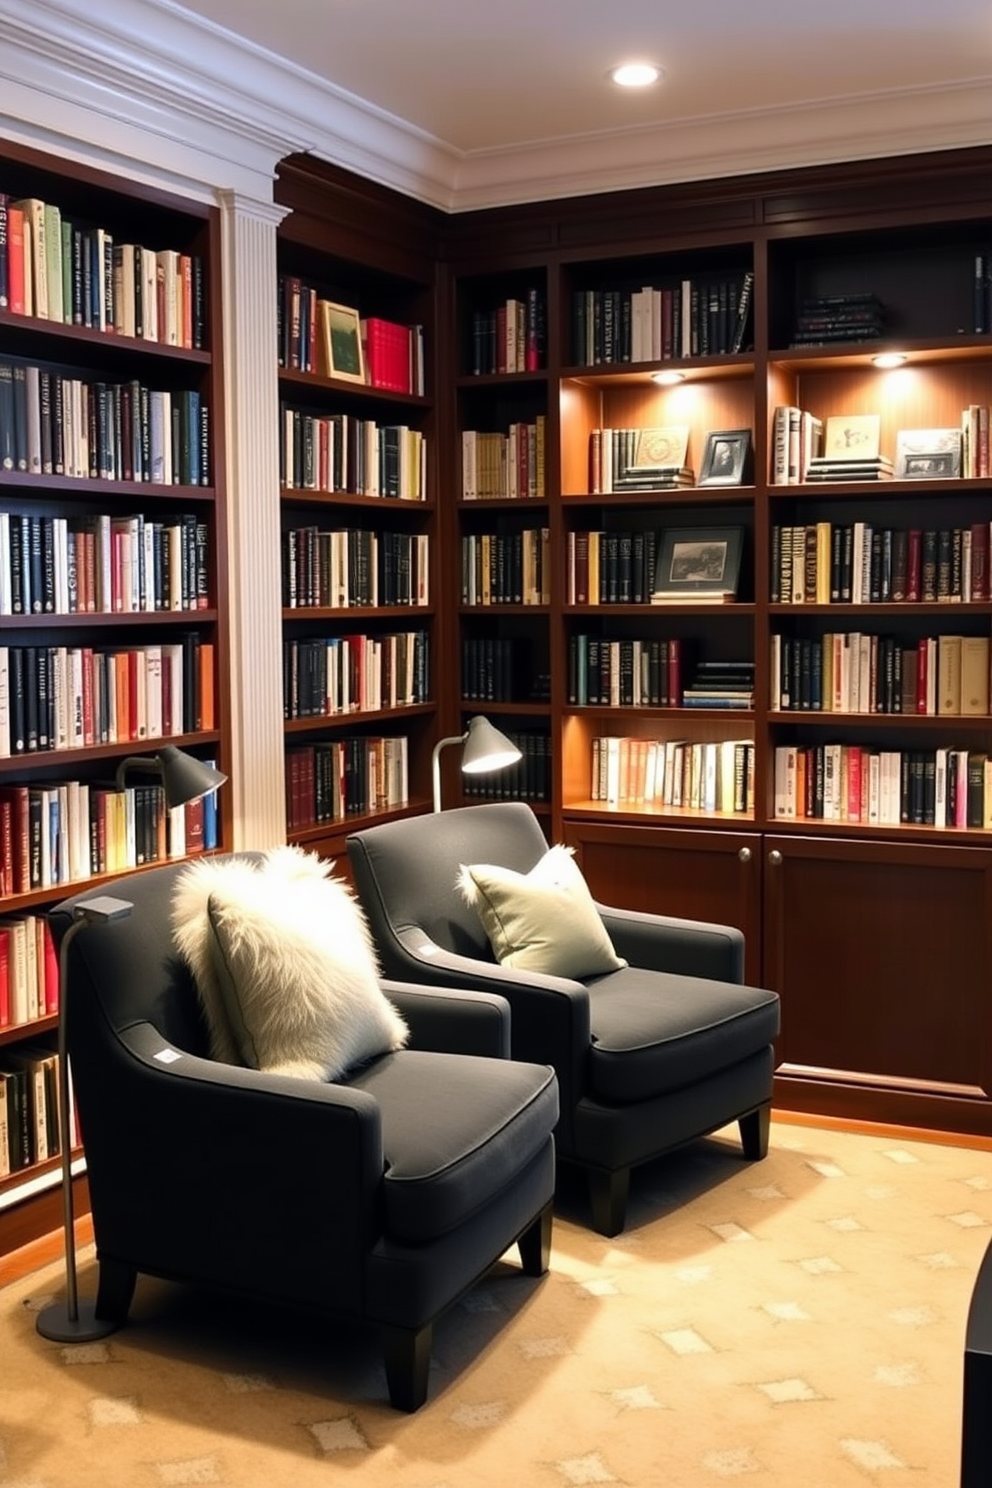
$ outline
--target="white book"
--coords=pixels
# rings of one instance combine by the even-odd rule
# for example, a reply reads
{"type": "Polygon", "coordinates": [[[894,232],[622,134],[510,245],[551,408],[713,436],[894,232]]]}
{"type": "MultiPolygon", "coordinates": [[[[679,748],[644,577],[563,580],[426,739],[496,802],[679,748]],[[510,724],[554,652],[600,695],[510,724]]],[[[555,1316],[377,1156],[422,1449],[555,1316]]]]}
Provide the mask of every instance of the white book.
{"type": "Polygon", "coordinates": [[[10,616],[13,611],[9,512],[0,510],[0,616],[10,616]]]}
{"type": "Polygon", "coordinates": [[[145,737],[152,739],[161,738],[163,733],[162,664],[162,644],[150,644],[144,648],[145,731],[145,737]]]}
{"type": "Polygon", "coordinates": [[[5,758],[10,756],[11,750],[10,727],[9,664],[9,650],[7,646],[0,645],[0,757],[5,758]]]}
{"type": "Polygon", "coordinates": [[[8,974],[10,1001],[10,1025],[19,1025],[28,1022],[30,1018],[29,1003],[27,947],[27,925],[23,916],[7,922],[10,930],[8,974]]]}

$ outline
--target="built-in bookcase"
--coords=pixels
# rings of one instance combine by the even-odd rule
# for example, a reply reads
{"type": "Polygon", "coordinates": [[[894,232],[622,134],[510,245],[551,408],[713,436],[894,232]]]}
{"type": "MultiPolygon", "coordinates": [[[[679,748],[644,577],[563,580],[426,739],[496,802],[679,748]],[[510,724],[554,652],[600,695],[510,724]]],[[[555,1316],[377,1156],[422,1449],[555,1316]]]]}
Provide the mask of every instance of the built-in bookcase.
{"type": "MultiPolygon", "coordinates": [[[[146,773],[118,773],[122,761],[169,743],[228,767],[223,482],[216,442],[223,425],[223,389],[215,350],[220,346],[219,224],[214,210],[5,143],[0,158],[0,702],[0,1070],[15,1071],[28,1053],[52,1049],[59,1002],[57,964],[44,921],[49,905],[89,884],[101,887],[123,870],[228,844],[232,837],[224,793],[195,807],[167,811],[161,789],[146,773]]],[[[47,1082],[19,1089],[7,1078],[0,1197],[5,1247],[57,1222],[58,1131],[50,1066],[47,1082]]]]}
{"type": "MultiPolygon", "coordinates": [[[[544,709],[551,759],[550,834],[574,843],[593,890],[606,901],[739,925],[747,935],[747,974],[783,994],[777,1097],[784,1106],[977,1131],[992,1131],[992,1042],[984,989],[992,967],[987,908],[992,866],[992,721],[989,699],[992,349],[989,292],[992,228],[988,151],[961,152],[464,214],[448,230],[461,375],[450,400],[457,427],[451,451],[464,462],[463,430],[503,428],[528,399],[545,414],[548,590],[534,611],[465,606],[461,571],[462,707],[475,697],[476,654],[515,626],[528,659],[547,656],[552,681],[544,709]],[[466,364],[474,305],[512,295],[545,273],[548,359],[531,387],[513,375],[482,377],[466,364]],[[675,573],[673,553],[707,566],[713,546],[735,555],[733,593],[705,599],[675,573]],[[670,479],[641,479],[645,448],[676,448],[684,442],[670,479]],[[844,438],[866,463],[831,465],[844,438]],[[905,358],[885,371],[873,359],[887,350],[905,358]]],[[[460,492],[456,535],[506,531],[532,515],[520,502],[469,500],[460,492]]]]}
{"type": "Polygon", "coordinates": [[[280,451],[285,757],[285,783],[289,839],[343,863],[345,835],[359,825],[425,808],[430,798],[430,753],[437,732],[438,658],[436,524],[438,477],[435,351],[437,338],[434,252],[406,227],[372,246],[354,242],[355,223],[343,227],[332,201],[337,174],[308,162],[288,162],[280,169],[279,196],[292,209],[280,226],[278,243],[280,451]]]}

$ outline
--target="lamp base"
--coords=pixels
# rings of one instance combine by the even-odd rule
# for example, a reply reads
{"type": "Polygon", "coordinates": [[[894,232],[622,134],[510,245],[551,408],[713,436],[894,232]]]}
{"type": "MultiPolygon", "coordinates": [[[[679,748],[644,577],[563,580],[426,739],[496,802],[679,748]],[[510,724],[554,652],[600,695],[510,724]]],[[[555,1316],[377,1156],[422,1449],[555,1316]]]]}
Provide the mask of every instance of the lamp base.
{"type": "Polygon", "coordinates": [[[36,1323],[37,1333],[50,1341],[61,1343],[79,1343],[97,1341],[118,1330],[121,1325],[116,1321],[96,1318],[94,1304],[81,1303],[77,1308],[78,1316],[71,1319],[66,1303],[56,1303],[46,1308],[37,1316],[36,1323]]]}

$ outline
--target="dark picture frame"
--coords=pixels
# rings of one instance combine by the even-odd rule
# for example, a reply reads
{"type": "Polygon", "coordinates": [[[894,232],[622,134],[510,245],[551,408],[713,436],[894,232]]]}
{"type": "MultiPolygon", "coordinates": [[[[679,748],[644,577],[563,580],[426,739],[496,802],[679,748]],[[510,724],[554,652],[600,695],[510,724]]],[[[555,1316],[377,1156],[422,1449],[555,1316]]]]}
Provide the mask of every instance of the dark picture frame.
{"type": "Polygon", "coordinates": [[[652,595],[652,603],[678,602],[688,600],[719,603],[736,599],[739,581],[744,531],[743,526],[725,527],[674,528],[662,530],[660,537],[652,595]]]}
{"type": "Polygon", "coordinates": [[[751,430],[747,428],[707,431],[698,484],[702,486],[727,485],[741,485],[748,475],[751,456],[751,430]]]}
{"type": "Polygon", "coordinates": [[[339,380],[365,384],[366,378],[360,316],[356,309],[321,299],[318,303],[320,314],[320,325],[326,374],[339,380]]]}

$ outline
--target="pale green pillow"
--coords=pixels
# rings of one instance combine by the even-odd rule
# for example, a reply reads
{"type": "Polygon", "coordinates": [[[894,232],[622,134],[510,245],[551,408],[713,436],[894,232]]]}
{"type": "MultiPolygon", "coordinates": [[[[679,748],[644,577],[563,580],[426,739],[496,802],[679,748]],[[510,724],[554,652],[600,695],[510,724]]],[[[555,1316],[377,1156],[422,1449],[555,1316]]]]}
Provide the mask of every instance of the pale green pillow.
{"type": "Polygon", "coordinates": [[[507,967],[579,979],[605,974],[626,967],[626,961],[618,957],[570,848],[560,845],[552,847],[527,874],[487,863],[462,866],[457,883],[466,900],[476,909],[498,961],[507,967]]]}

